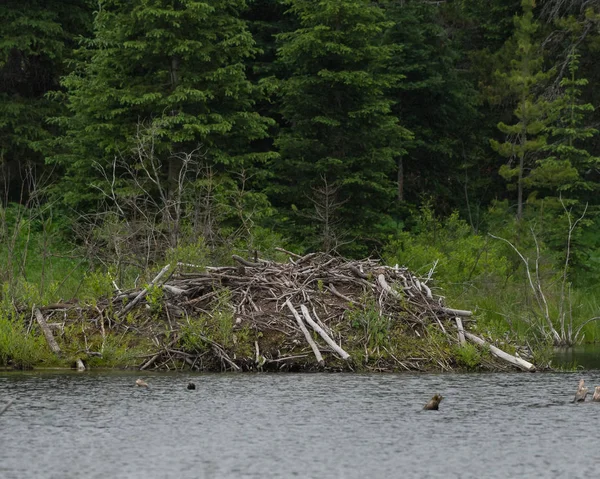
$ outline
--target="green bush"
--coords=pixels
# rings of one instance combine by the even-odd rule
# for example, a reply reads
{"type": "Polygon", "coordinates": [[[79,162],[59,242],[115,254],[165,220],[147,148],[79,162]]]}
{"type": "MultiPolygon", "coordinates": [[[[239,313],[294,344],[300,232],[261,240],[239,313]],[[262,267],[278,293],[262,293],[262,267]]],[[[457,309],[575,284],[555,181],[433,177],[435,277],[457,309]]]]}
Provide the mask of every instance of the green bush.
{"type": "Polygon", "coordinates": [[[11,366],[15,368],[24,369],[30,368],[41,361],[50,358],[50,352],[49,352],[44,338],[27,331],[21,317],[13,319],[8,316],[5,312],[0,312],[0,366],[11,366]]]}

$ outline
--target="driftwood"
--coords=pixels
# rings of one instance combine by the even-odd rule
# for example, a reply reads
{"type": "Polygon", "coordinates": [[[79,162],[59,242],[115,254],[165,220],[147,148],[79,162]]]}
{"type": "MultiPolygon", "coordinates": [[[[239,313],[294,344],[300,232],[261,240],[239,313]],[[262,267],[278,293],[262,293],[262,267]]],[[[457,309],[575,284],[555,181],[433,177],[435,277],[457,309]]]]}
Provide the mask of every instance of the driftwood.
{"type": "MultiPolygon", "coordinates": [[[[260,259],[255,253],[250,260],[233,254],[232,265],[201,268],[197,265],[178,263],[174,271],[168,264],[142,289],[123,291],[117,288],[114,297],[101,299],[92,307],[75,303],[58,303],[35,310],[36,317],[50,345],[54,339],[45,319],[66,322],[81,321],[82,329],[97,328],[103,339],[109,333],[131,333],[154,339],[155,349],[140,358],[139,370],[185,368],[202,370],[245,370],[295,368],[314,369],[326,366],[336,370],[353,370],[355,362],[349,360],[355,351],[375,371],[420,370],[430,361],[445,370],[453,369],[449,361],[424,357],[403,357],[390,343],[369,345],[371,331],[366,327],[352,325],[348,319],[349,315],[359,316],[369,308],[374,308],[390,329],[419,338],[427,337],[430,325],[438,329],[450,344],[462,343],[466,337],[475,342],[484,340],[468,334],[463,323],[473,312],[446,307],[443,297],[436,296],[427,282],[431,278],[418,278],[406,268],[385,266],[373,259],[351,260],[318,253],[301,255],[278,249],[290,257],[282,263],[260,259]],[[152,287],[160,287],[165,292],[159,305],[149,303],[146,296],[152,287]],[[232,321],[224,330],[229,337],[218,336],[214,329],[223,321],[232,321]],[[183,328],[195,338],[192,345],[184,339],[183,328]],[[236,347],[239,338],[247,342],[242,349],[236,347]]],[[[532,365],[490,346],[492,354],[521,369],[532,370],[532,365]]],[[[53,352],[61,350],[54,340],[53,352]]],[[[95,353],[84,351],[88,356],[95,353]]]]}
{"type": "Polygon", "coordinates": [[[482,339],[472,334],[465,331],[464,334],[466,338],[477,344],[481,346],[485,346],[489,347],[490,352],[495,356],[521,369],[527,371],[532,372],[536,369],[534,365],[522,359],[509,354],[494,346],[488,343],[482,339]]]}

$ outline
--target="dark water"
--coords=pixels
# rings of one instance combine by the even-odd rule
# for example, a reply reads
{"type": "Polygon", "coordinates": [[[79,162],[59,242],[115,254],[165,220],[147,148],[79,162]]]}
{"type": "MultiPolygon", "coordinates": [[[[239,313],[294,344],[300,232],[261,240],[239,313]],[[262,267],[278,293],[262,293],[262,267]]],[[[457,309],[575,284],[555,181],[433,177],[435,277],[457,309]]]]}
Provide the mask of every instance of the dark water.
{"type": "Polygon", "coordinates": [[[600,344],[585,344],[567,348],[556,348],[554,352],[553,361],[552,365],[568,368],[578,367],[584,369],[600,369],[600,344]]]}
{"type": "Polygon", "coordinates": [[[580,377],[584,377],[589,386],[600,385],[600,370],[582,373],[399,375],[287,374],[273,375],[143,375],[151,385],[149,390],[132,387],[137,374],[98,374],[0,373],[0,399],[15,398],[15,402],[0,418],[0,479],[42,478],[407,478],[501,478],[580,477],[596,475],[600,403],[570,404],[580,377]],[[436,391],[446,396],[439,411],[421,411],[421,407],[436,391]],[[195,392],[185,389],[190,377],[198,384],[195,392]]]}

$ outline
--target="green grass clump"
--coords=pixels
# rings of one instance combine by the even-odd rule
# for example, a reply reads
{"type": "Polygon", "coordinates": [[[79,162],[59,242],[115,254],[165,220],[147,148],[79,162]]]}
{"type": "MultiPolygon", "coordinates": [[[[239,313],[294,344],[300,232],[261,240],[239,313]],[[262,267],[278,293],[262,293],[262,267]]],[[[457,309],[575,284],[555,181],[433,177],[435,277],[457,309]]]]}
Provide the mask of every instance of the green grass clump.
{"type": "Polygon", "coordinates": [[[13,318],[0,310],[0,366],[5,367],[9,366],[19,369],[28,369],[45,360],[51,360],[51,355],[43,337],[27,331],[21,316],[13,318]]]}

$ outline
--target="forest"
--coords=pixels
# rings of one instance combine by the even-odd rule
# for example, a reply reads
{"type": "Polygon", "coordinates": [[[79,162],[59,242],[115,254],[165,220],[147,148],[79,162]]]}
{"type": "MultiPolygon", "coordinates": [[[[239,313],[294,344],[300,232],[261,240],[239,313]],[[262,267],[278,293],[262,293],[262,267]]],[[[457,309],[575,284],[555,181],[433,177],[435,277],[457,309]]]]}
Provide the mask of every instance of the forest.
{"type": "Polygon", "coordinates": [[[87,0],[6,0],[0,6],[0,365],[20,354],[34,356],[35,344],[23,315],[36,306],[75,300],[93,304],[117,290],[144,286],[167,263],[191,267],[232,265],[232,256],[286,261],[281,249],[303,256],[315,251],[353,259],[374,258],[389,266],[400,265],[431,281],[433,289],[455,307],[474,310],[481,334],[527,343],[540,362],[548,361],[552,348],[599,340],[600,270],[600,170],[599,101],[600,1],[596,0],[87,0]]]}

